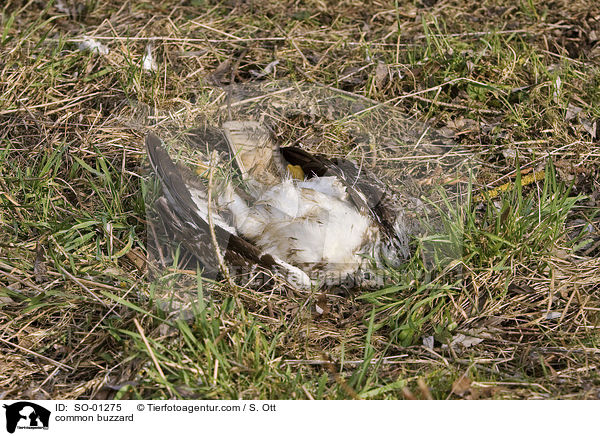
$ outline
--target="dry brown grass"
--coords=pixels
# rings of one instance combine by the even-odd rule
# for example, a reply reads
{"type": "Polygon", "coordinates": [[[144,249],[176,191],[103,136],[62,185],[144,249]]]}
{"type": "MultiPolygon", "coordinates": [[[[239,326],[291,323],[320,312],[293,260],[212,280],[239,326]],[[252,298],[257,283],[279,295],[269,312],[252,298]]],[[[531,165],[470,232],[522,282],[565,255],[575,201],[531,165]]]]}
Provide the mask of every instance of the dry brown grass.
{"type": "MultiPolygon", "coordinates": [[[[154,5],[96,0],[68,10],[46,2],[7,1],[2,8],[0,66],[0,398],[312,398],[594,398],[598,398],[600,353],[597,330],[600,307],[599,145],[590,128],[599,117],[600,6],[591,1],[438,1],[360,2],[165,1],[154,5]],[[219,86],[252,82],[267,86],[281,80],[296,86],[326,85],[352,97],[394,106],[409,119],[424,121],[452,137],[450,157],[472,156],[479,165],[474,187],[478,193],[511,181],[511,192],[465,212],[474,222],[465,224],[461,280],[442,267],[433,283],[411,275],[424,271],[416,259],[396,280],[396,290],[348,297],[305,294],[283,286],[261,291],[241,288],[235,293],[220,284],[203,282],[202,291],[216,302],[200,315],[196,306],[199,285],[194,271],[178,270],[160,281],[162,290],[174,290],[182,302],[169,307],[151,286],[145,262],[148,229],[142,188],[145,172],[143,138],[146,128],[173,132],[175,126],[194,126],[207,119],[206,110],[227,102],[219,86]],[[574,184],[570,195],[585,195],[565,215],[542,223],[558,227],[555,241],[534,220],[536,210],[516,209],[517,154],[521,171],[542,170],[552,155],[559,182],[574,184]],[[76,48],[83,35],[93,36],[111,49],[107,56],[82,55],[76,48]],[[141,59],[149,41],[160,64],[157,74],[141,71],[141,59]],[[521,222],[530,223],[519,241],[514,237],[521,222]],[[256,78],[274,60],[280,61],[268,75],[256,78]],[[578,247],[573,238],[582,233],[589,242],[578,247]],[[147,347],[152,350],[168,383],[156,368],[147,347]],[[328,309],[322,317],[314,313],[316,303],[328,309]],[[422,346],[422,337],[433,341],[433,348],[422,346]],[[568,105],[582,110],[571,116],[568,105]],[[557,76],[563,85],[555,96],[557,76]]],[[[283,142],[302,136],[311,149],[345,155],[353,151],[348,130],[331,131],[331,119],[286,116],[278,133],[283,142]]],[[[446,183],[439,155],[408,169],[418,189],[446,183]]],[[[523,197],[543,199],[542,181],[524,188],[523,197]]],[[[385,161],[385,150],[357,149],[369,161],[385,161]]]]}

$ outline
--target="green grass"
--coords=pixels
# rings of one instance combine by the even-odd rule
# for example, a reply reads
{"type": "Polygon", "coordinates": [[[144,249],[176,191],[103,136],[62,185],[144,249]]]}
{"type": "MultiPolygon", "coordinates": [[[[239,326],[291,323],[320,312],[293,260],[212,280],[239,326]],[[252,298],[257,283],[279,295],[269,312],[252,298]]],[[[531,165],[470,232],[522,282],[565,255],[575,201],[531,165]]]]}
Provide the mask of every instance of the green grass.
{"type": "MultiPolygon", "coordinates": [[[[200,6],[168,2],[123,10],[110,0],[97,0],[78,12],[63,12],[50,1],[42,8],[10,1],[0,8],[0,363],[3,398],[267,398],[271,399],[520,398],[597,398],[598,392],[600,282],[599,145],[589,128],[600,115],[599,50],[586,32],[577,33],[581,22],[600,31],[590,17],[600,15],[600,8],[583,2],[498,1],[454,4],[442,1],[429,8],[412,1],[397,1],[397,6],[354,8],[336,4],[324,11],[317,5],[237,5],[207,1],[200,6]],[[246,82],[275,59],[281,61],[265,82],[321,83],[387,104],[440,130],[450,129],[457,144],[447,153],[474,157],[478,169],[461,181],[468,191],[459,203],[450,195],[423,196],[423,201],[442,219],[413,241],[414,255],[399,271],[388,271],[394,281],[382,289],[345,296],[301,293],[281,286],[268,291],[235,288],[197,274],[186,253],[176,248],[165,254],[168,267],[159,274],[145,261],[153,236],[146,205],[154,190],[146,169],[142,139],[149,124],[197,124],[215,99],[214,83],[246,82]],[[111,52],[104,57],[76,50],[82,34],[101,36],[111,52]],[[155,37],[154,48],[160,67],[154,74],[140,68],[147,37],[155,37]],[[544,170],[543,180],[522,184],[527,176],[544,170]],[[388,68],[388,79],[376,78],[379,61],[388,68]],[[465,375],[472,382],[466,391],[454,384],[465,375]],[[325,299],[328,315],[318,316],[314,308],[325,299]],[[232,65],[215,79],[214,71],[228,59],[232,65]],[[508,190],[493,196],[492,189],[508,182],[508,190]],[[148,122],[144,109],[157,117],[148,122]],[[582,111],[568,118],[574,106],[582,111]]],[[[345,123],[300,117],[282,129],[281,138],[327,133],[322,143],[307,145],[337,154],[351,150],[345,123]]],[[[406,167],[415,180],[447,188],[446,170],[433,159],[406,167]]]]}

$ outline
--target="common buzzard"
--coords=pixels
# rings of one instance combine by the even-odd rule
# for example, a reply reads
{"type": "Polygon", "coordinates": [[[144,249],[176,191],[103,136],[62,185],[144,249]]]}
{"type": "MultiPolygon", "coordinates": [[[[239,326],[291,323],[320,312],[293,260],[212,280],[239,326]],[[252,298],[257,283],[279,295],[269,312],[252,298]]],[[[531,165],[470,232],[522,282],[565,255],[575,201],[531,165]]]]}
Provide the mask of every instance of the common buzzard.
{"type": "Polygon", "coordinates": [[[221,132],[225,137],[240,177],[219,177],[210,185],[206,174],[197,174],[181,164],[175,164],[157,136],[149,134],[146,139],[149,160],[163,188],[163,196],[156,202],[164,221],[179,242],[208,268],[218,268],[213,240],[217,242],[223,261],[236,274],[248,274],[258,270],[270,272],[299,288],[342,286],[356,288],[371,288],[379,283],[377,276],[384,267],[397,267],[409,256],[408,229],[402,206],[397,196],[369,171],[349,160],[310,153],[296,146],[279,147],[266,127],[255,121],[230,121],[223,124],[221,132]]]}

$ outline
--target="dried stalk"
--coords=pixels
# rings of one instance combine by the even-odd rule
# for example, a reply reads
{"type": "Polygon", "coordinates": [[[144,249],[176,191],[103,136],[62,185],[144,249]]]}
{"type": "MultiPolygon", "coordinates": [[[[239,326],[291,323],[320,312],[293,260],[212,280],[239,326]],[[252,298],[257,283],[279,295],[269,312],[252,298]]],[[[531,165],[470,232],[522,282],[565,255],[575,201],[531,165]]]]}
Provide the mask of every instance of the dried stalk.
{"type": "Polygon", "coordinates": [[[212,196],[213,182],[214,162],[216,159],[216,152],[211,153],[208,181],[207,215],[207,218],[212,242],[216,257],[219,264],[219,268],[221,272],[226,279],[229,285],[233,288],[235,287],[230,275],[227,265],[226,265],[218,244],[212,218],[212,196]]]}

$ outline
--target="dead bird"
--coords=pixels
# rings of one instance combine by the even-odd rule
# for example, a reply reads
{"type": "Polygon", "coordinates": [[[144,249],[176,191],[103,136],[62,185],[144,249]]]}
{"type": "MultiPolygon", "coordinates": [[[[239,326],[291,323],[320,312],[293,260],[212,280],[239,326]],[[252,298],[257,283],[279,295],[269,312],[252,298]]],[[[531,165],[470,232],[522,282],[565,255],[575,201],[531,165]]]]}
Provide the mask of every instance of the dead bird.
{"type": "Polygon", "coordinates": [[[232,177],[222,178],[209,188],[206,173],[198,175],[185,166],[174,163],[156,135],[148,134],[146,142],[150,163],[162,186],[164,195],[156,202],[164,221],[179,241],[207,267],[216,269],[214,244],[210,241],[215,238],[224,261],[236,273],[251,273],[259,269],[273,273],[298,288],[341,286],[355,288],[370,288],[381,284],[376,275],[385,267],[397,267],[409,257],[409,231],[402,205],[397,195],[372,173],[349,160],[310,153],[296,146],[280,147],[266,127],[256,121],[230,121],[223,124],[222,131],[241,177],[237,183],[232,177]],[[212,238],[209,220],[214,230],[212,238]]]}

